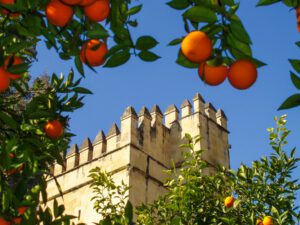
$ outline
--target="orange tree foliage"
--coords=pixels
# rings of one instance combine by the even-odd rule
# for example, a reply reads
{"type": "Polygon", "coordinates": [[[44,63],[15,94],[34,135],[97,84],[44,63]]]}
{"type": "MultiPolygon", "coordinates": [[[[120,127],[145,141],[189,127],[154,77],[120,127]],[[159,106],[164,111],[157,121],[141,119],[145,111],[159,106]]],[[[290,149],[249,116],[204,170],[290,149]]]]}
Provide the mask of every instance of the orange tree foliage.
{"type": "MultiPolygon", "coordinates": [[[[299,202],[295,199],[299,193],[300,183],[292,178],[300,158],[295,157],[295,148],[288,152],[284,149],[290,131],[285,128],[286,118],[283,116],[276,120],[277,127],[269,129],[270,146],[273,150],[271,155],[254,161],[251,166],[242,165],[236,170],[221,167],[213,168],[202,158],[202,151],[194,148],[195,144],[201,139],[193,138],[186,133],[186,144],[182,145],[185,160],[179,169],[175,167],[166,172],[172,177],[164,185],[169,192],[152,203],[145,205],[139,206],[135,212],[137,216],[137,224],[142,225],[232,225],[240,224],[247,225],[292,225],[299,224],[300,219],[299,202]],[[209,170],[215,172],[209,174],[209,170]]],[[[110,175],[97,168],[91,171],[92,185],[95,193],[95,200],[94,208],[101,216],[100,225],[121,225],[131,224],[133,211],[130,202],[125,203],[124,198],[127,193],[128,187],[124,184],[116,185],[110,175]],[[120,203],[113,204],[110,199],[117,198],[123,199],[120,203]]]]}

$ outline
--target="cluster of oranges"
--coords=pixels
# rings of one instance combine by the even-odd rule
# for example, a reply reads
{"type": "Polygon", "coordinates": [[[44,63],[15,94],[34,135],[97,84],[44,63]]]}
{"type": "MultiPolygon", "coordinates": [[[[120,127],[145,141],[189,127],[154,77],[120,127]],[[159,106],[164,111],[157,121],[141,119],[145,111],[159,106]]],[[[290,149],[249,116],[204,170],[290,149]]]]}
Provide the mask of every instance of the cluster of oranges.
{"type": "Polygon", "coordinates": [[[0,217],[0,225],[8,225],[17,224],[21,224],[23,214],[27,211],[28,207],[26,206],[22,206],[18,208],[18,217],[14,217],[11,221],[7,221],[6,219],[0,217]]]}
{"type": "MultiPolygon", "coordinates": [[[[102,22],[109,16],[110,12],[110,4],[109,0],[50,0],[46,7],[45,12],[48,22],[53,25],[60,27],[65,27],[72,19],[74,12],[73,6],[78,6],[82,7],[84,13],[87,19],[93,22],[102,22]]],[[[105,61],[104,57],[108,50],[106,44],[99,40],[93,39],[85,42],[82,47],[80,53],[80,58],[82,62],[94,67],[102,65],[105,61]]],[[[3,14],[8,14],[12,16],[18,16],[20,13],[13,13],[3,8],[2,8],[0,12],[3,14]]],[[[15,3],[15,0],[0,0],[0,4],[4,4],[10,5],[15,3]]],[[[8,80],[4,81],[1,75],[1,86],[5,86],[9,82],[8,80]]],[[[0,91],[5,88],[0,87],[0,91]]]]}
{"type": "Polygon", "coordinates": [[[257,72],[256,67],[252,61],[245,59],[238,60],[231,64],[229,68],[225,65],[221,65],[213,66],[208,64],[207,61],[211,56],[213,49],[212,43],[210,39],[204,32],[200,31],[192,31],[184,38],[181,44],[181,50],[184,56],[190,61],[194,63],[198,63],[199,65],[198,73],[200,78],[206,83],[210,85],[215,86],[223,83],[226,78],[227,77],[232,86],[236,88],[241,90],[246,89],[253,85],[257,78],[257,72]]]}
{"type": "MultiPolygon", "coordinates": [[[[271,216],[265,216],[262,221],[262,219],[258,218],[256,221],[256,225],[273,225],[273,220],[271,216]]],[[[235,200],[233,196],[229,196],[224,199],[224,204],[226,208],[230,208],[233,207],[234,203],[235,200]]]]}
{"type": "MultiPolygon", "coordinates": [[[[91,21],[96,22],[100,22],[105,20],[109,16],[110,10],[110,4],[109,0],[51,0],[47,5],[45,10],[48,21],[52,24],[56,26],[63,27],[67,25],[72,19],[74,13],[73,6],[79,6],[83,7],[84,15],[91,21]]],[[[93,39],[85,42],[82,47],[80,53],[80,58],[82,62],[94,67],[102,65],[105,61],[104,57],[108,50],[107,45],[103,42],[97,39],[93,39]]]]}
{"type": "Polygon", "coordinates": [[[83,7],[84,15],[91,21],[96,22],[100,22],[104,20],[109,16],[110,8],[109,0],[51,0],[47,5],[45,10],[47,19],[52,24],[56,26],[63,27],[67,25],[72,19],[74,13],[73,6],[79,6],[83,7]]]}
{"type": "Polygon", "coordinates": [[[12,65],[18,65],[23,63],[23,59],[17,56],[8,56],[4,62],[4,64],[1,68],[0,66],[0,93],[6,91],[8,88],[10,84],[10,81],[13,80],[19,79],[21,76],[21,74],[15,74],[8,72],[8,67],[12,65]]]}

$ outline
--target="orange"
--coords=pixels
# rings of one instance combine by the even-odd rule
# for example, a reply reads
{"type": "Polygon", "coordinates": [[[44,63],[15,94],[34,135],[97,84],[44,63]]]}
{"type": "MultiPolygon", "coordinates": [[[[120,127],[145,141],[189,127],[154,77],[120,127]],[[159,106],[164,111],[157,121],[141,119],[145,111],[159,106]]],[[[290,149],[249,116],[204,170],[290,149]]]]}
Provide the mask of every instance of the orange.
{"type": "Polygon", "coordinates": [[[8,88],[10,84],[10,81],[8,73],[1,67],[0,68],[0,93],[3,92],[5,92],[8,88]]]}
{"type": "Polygon", "coordinates": [[[201,63],[198,70],[199,77],[206,83],[210,85],[215,86],[220,84],[223,83],[227,76],[228,70],[227,66],[223,65],[217,66],[211,66],[206,63],[201,63]]]}
{"type": "Polygon", "coordinates": [[[263,220],[263,225],[273,225],[273,220],[271,216],[265,216],[263,220]]]}
{"type": "Polygon", "coordinates": [[[236,88],[241,90],[246,89],[252,86],[255,82],[257,78],[257,71],[256,67],[251,61],[241,59],[243,60],[238,60],[231,65],[229,69],[228,75],[228,79],[232,86],[236,88]]]}
{"type": "Polygon", "coordinates": [[[62,27],[66,26],[70,21],[72,18],[74,12],[72,7],[69,6],[64,4],[58,0],[51,0],[46,7],[46,16],[49,22],[50,23],[57,26],[62,27]]]}
{"type": "Polygon", "coordinates": [[[44,129],[45,132],[48,137],[52,139],[56,139],[60,138],[63,134],[64,132],[64,128],[61,122],[57,120],[52,120],[54,121],[49,121],[45,124],[44,129]]]}
{"type": "Polygon", "coordinates": [[[26,206],[22,206],[18,208],[18,211],[19,215],[22,215],[27,211],[28,207],[26,206]]]}
{"type": "Polygon", "coordinates": [[[261,219],[257,219],[256,221],[256,225],[263,225],[263,221],[261,219]]]}
{"type": "Polygon", "coordinates": [[[17,173],[22,171],[24,168],[25,167],[23,163],[22,165],[17,168],[11,169],[6,171],[6,174],[9,176],[17,173]]]}
{"type": "Polygon", "coordinates": [[[13,220],[13,224],[21,224],[22,218],[20,217],[16,217],[14,218],[13,218],[12,222],[13,220]]]}
{"type": "Polygon", "coordinates": [[[212,52],[212,45],[211,41],[207,35],[204,32],[200,31],[192,31],[184,38],[181,44],[181,50],[184,56],[190,61],[196,63],[200,63],[204,61],[210,57],[212,52]]]}
{"type": "Polygon", "coordinates": [[[296,9],[296,13],[297,25],[297,29],[299,33],[300,31],[300,6],[297,6],[296,9]]]}
{"type": "Polygon", "coordinates": [[[82,0],[80,4],[82,6],[87,6],[92,4],[97,0],[82,0]]]}
{"type": "Polygon", "coordinates": [[[91,66],[98,66],[102,65],[105,61],[104,57],[107,52],[108,51],[107,46],[104,42],[94,39],[91,39],[83,44],[83,45],[80,52],[80,58],[83,63],[86,63],[90,65],[91,66]]]}
{"type": "Polygon", "coordinates": [[[100,22],[106,19],[109,15],[110,9],[109,0],[98,0],[96,1],[90,5],[84,7],[84,12],[87,18],[92,21],[96,22],[100,22]]]}
{"type": "Polygon", "coordinates": [[[16,157],[17,156],[13,153],[9,153],[8,157],[9,155],[9,159],[10,157],[12,159],[16,157]]]}
{"type": "Polygon", "coordinates": [[[3,218],[0,217],[0,225],[11,225],[11,222],[8,221],[3,218]]]}
{"type": "Polygon", "coordinates": [[[224,203],[225,207],[230,208],[233,206],[235,198],[234,200],[234,197],[230,196],[228,197],[226,197],[224,201],[224,203]]]}
{"type": "MultiPolygon", "coordinates": [[[[13,56],[13,58],[13,60],[11,65],[18,65],[23,63],[23,59],[17,56],[13,56]]],[[[22,76],[19,74],[15,74],[7,72],[10,79],[15,80],[20,78],[22,76]]],[[[4,67],[6,71],[8,66],[8,65],[12,57],[12,56],[10,56],[7,58],[6,59],[4,63],[4,67]]]]}
{"type": "MultiPolygon", "coordinates": [[[[11,13],[9,10],[5,9],[1,9],[1,13],[4,15],[10,14],[10,16],[16,17],[20,15],[20,13],[11,13]]],[[[15,2],[15,0],[0,0],[1,5],[2,4],[6,4],[8,5],[10,4],[14,4],[15,2]]]]}
{"type": "Polygon", "coordinates": [[[77,5],[81,3],[82,0],[61,0],[61,2],[63,2],[65,4],[73,5],[77,5]]]}

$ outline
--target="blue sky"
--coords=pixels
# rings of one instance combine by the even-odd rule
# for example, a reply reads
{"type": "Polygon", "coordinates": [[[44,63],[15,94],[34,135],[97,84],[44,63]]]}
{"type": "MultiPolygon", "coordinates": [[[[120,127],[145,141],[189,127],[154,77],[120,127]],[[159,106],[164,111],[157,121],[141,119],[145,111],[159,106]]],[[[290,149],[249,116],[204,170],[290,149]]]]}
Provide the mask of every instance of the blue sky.
{"type": "MultiPolygon", "coordinates": [[[[144,1],[143,11],[138,15],[139,27],[132,32],[134,37],[149,34],[156,38],[161,43],[153,50],[163,58],[153,63],[146,63],[136,58],[132,58],[129,63],[115,69],[97,68],[97,74],[86,68],[86,78],[82,83],[95,93],[85,99],[85,107],[72,114],[70,127],[72,132],[78,135],[73,138],[72,143],[81,144],[85,137],[90,137],[92,141],[101,128],[107,133],[113,122],[119,123],[120,117],[127,106],[132,105],[138,112],[143,105],[151,108],[153,104],[158,104],[164,112],[169,104],[175,104],[179,107],[185,98],[191,100],[195,93],[199,92],[206,101],[211,101],[216,108],[223,108],[228,118],[228,124],[230,132],[229,141],[232,146],[231,153],[231,166],[236,169],[242,162],[248,164],[264,155],[268,155],[271,151],[268,145],[268,135],[266,129],[274,125],[274,116],[288,113],[288,128],[292,130],[289,140],[289,147],[299,146],[300,129],[299,114],[300,108],[278,112],[277,108],[286,98],[297,91],[293,86],[289,77],[290,66],[287,60],[289,58],[297,58],[299,51],[294,44],[298,39],[296,24],[295,12],[280,4],[269,7],[255,8],[256,1],[252,0],[241,1],[239,14],[252,39],[254,56],[267,63],[266,67],[259,69],[258,80],[251,89],[244,91],[239,91],[231,87],[227,81],[218,87],[211,87],[203,84],[197,75],[197,70],[187,69],[179,66],[175,63],[178,47],[168,47],[169,40],[185,35],[181,18],[181,12],[173,10],[166,5],[164,1],[158,0],[144,1]]],[[[32,66],[31,71],[33,76],[39,75],[45,72],[52,74],[61,72],[67,74],[70,68],[74,66],[72,61],[61,61],[54,51],[48,51],[43,43],[38,46],[38,55],[39,61],[32,66]]]]}

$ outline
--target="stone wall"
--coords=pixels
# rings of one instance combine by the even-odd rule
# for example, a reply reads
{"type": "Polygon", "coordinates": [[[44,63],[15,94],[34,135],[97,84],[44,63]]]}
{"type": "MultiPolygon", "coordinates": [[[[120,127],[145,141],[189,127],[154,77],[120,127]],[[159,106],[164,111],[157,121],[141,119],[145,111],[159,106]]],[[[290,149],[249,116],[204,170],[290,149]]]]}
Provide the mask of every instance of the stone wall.
{"type": "Polygon", "coordinates": [[[137,115],[133,107],[127,107],[121,118],[121,129],[114,123],[106,136],[101,130],[92,142],[87,137],[80,147],[73,145],[66,156],[65,166],[54,164],[54,174],[64,193],[63,200],[60,196],[53,178],[49,179],[47,187],[49,206],[56,197],[59,202],[64,202],[68,213],[79,216],[79,221],[91,224],[98,221],[99,217],[93,209],[93,201],[91,203],[92,191],[89,187],[91,181],[88,177],[89,171],[94,167],[99,166],[108,172],[112,172],[114,180],[119,184],[122,180],[131,187],[129,194],[129,199],[134,206],[144,203],[149,203],[156,199],[159,195],[164,194],[166,190],[163,184],[167,177],[163,170],[170,168],[172,159],[178,166],[182,161],[182,151],[179,146],[184,140],[185,132],[193,136],[200,135],[202,139],[196,148],[204,150],[203,156],[206,161],[213,165],[221,164],[229,168],[229,150],[227,124],[227,118],[222,110],[216,110],[211,103],[205,103],[200,94],[196,94],[193,99],[193,106],[187,99],[182,103],[180,112],[175,105],[168,106],[164,116],[157,104],[153,106],[150,112],[144,106],[137,115]]]}

